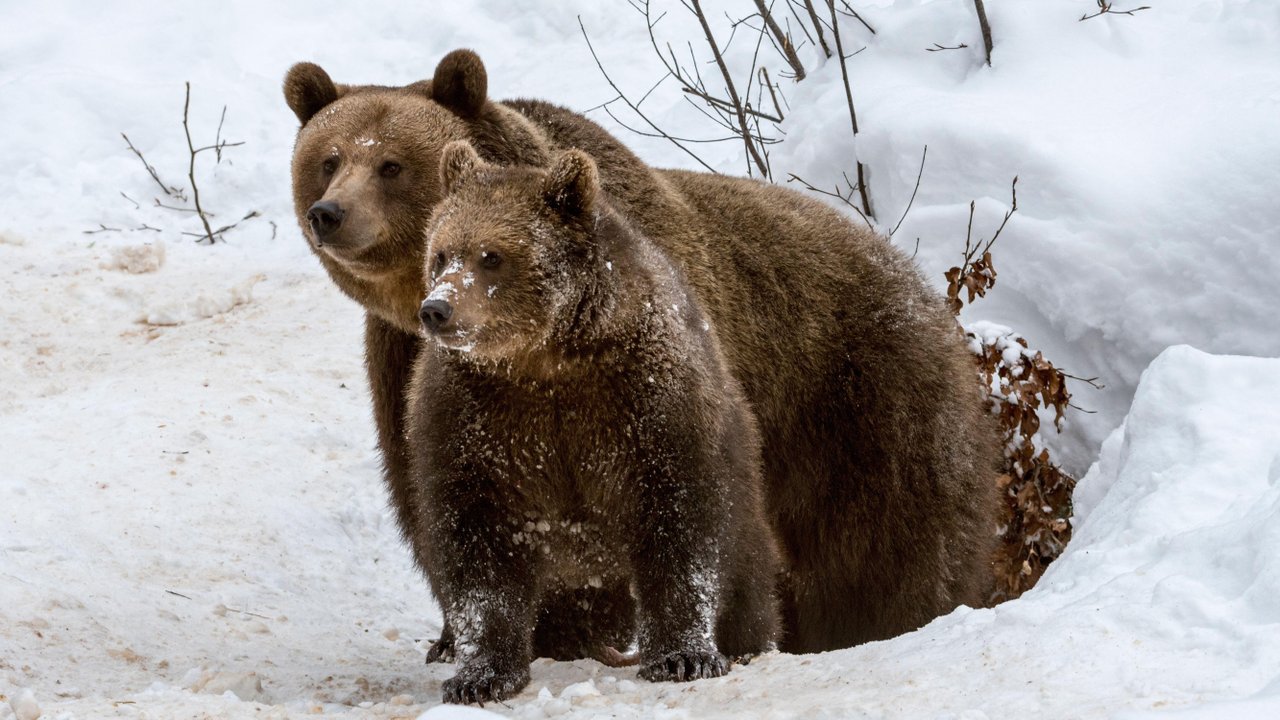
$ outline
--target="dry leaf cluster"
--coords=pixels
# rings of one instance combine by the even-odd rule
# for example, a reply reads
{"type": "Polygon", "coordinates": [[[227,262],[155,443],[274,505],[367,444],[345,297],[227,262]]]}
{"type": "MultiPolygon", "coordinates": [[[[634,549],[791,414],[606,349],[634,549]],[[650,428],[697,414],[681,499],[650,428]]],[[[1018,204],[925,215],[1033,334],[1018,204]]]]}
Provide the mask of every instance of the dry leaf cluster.
{"type": "MultiPolygon", "coordinates": [[[[1026,340],[1012,331],[997,333],[964,332],[975,355],[990,412],[998,419],[1004,445],[1004,456],[998,483],[1004,501],[998,531],[1001,541],[994,560],[995,583],[990,600],[993,604],[1017,597],[1036,583],[1048,565],[1061,554],[1071,537],[1072,498],[1076,480],[1060,468],[1037,437],[1041,427],[1040,410],[1053,408],[1055,429],[1060,431],[1067,407],[1072,407],[1067,375],[1038,351],[1031,351],[1026,340]]],[[[964,305],[984,296],[994,286],[997,276],[990,249],[1017,208],[1016,177],[1012,186],[1012,204],[990,241],[972,241],[973,203],[971,209],[963,263],[946,271],[948,306],[957,316],[964,305]]],[[[1094,379],[1081,379],[1097,388],[1094,379]]]]}

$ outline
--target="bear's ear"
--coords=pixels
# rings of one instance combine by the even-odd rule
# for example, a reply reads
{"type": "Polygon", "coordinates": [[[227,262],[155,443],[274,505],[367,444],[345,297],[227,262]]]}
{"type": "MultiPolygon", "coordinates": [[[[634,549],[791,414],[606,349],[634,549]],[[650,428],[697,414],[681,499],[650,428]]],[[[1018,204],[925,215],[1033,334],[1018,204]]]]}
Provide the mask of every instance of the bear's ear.
{"type": "Polygon", "coordinates": [[[316,113],[340,97],[339,89],[324,70],[314,63],[304,62],[294,65],[288,72],[284,81],[283,89],[286,102],[304,126],[316,113]]]}
{"type": "Polygon", "coordinates": [[[559,156],[548,172],[542,184],[543,197],[549,206],[567,215],[585,215],[593,210],[599,188],[598,173],[595,161],[583,151],[576,149],[570,149],[559,156]]]}
{"type": "Polygon", "coordinates": [[[449,143],[442,149],[440,165],[441,182],[443,194],[450,194],[461,184],[486,165],[481,159],[470,143],[464,140],[457,140],[449,143]]]}
{"type": "Polygon", "coordinates": [[[461,117],[468,118],[475,116],[484,105],[487,95],[487,74],[482,61],[475,52],[465,49],[458,49],[449,53],[441,60],[436,69],[430,86],[432,99],[461,117]]]}

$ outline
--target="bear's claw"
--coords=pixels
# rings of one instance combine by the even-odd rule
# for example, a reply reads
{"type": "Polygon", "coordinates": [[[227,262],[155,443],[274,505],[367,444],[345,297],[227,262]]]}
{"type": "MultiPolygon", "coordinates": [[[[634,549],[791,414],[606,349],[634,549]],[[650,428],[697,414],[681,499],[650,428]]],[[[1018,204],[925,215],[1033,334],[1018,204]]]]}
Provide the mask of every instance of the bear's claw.
{"type": "Polygon", "coordinates": [[[465,673],[470,677],[463,677],[464,672],[445,681],[442,686],[442,699],[444,703],[461,704],[477,704],[481,706],[486,702],[499,702],[515,695],[529,683],[529,677],[527,669],[522,673],[516,672],[505,674],[496,673],[490,670],[479,673],[465,673]]]}
{"type": "Polygon", "coordinates": [[[672,681],[681,682],[699,679],[706,679],[723,676],[728,670],[728,663],[725,657],[715,652],[676,652],[667,654],[658,660],[646,664],[639,670],[639,676],[649,681],[672,681]]]}

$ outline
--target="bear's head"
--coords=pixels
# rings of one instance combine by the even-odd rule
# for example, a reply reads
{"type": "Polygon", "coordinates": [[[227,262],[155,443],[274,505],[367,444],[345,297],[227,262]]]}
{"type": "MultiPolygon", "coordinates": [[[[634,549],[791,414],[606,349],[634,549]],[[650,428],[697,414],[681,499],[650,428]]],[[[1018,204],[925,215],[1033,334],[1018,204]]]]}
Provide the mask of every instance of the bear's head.
{"type": "Polygon", "coordinates": [[[400,87],[336,85],[322,68],[310,63],[299,63],[289,70],[284,83],[285,100],[301,122],[292,160],[293,197],[298,221],[313,249],[339,286],[356,300],[406,331],[416,332],[423,251],[423,229],[442,194],[439,172],[441,149],[453,140],[471,140],[486,158],[500,163],[519,162],[545,164],[548,154],[541,134],[519,114],[487,99],[487,74],[478,56],[469,50],[455,50],[441,60],[432,79],[400,87]]]}
{"type": "Polygon", "coordinates": [[[522,166],[500,167],[484,162],[467,142],[453,142],[443,150],[439,181],[446,194],[428,231],[426,269],[427,297],[421,304],[420,315],[425,334],[446,349],[468,352],[476,359],[515,359],[563,349],[563,340],[586,325],[600,308],[599,281],[605,262],[597,225],[599,184],[596,163],[579,149],[560,154],[547,169],[522,166]]]}

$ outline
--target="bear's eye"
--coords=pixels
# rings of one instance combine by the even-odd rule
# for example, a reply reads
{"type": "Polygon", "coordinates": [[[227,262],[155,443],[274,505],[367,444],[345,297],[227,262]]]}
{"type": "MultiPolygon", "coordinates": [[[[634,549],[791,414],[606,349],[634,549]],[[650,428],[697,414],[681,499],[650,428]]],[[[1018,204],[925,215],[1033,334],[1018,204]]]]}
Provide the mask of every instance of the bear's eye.
{"type": "Polygon", "coordinates": [[[379,170],[380,174],[383,178],[394,178],[401,172],[401,165],[392,161],[388,161],[383,163],[379,170]]]}
{"type": "Polygon", "coordinates": [[[498,253],[490,251],[484,251],[481,256],[481,263],[484,268],[493,269],[501,265],[503,259],[498,253]]]}
{"type": "Polygon", "coordinates": [[[332,174],[336,171],[338,164],[338,157],[328,157],[322,164],[322,169],[327,174],[332,174]]]}
{"type": "Polygon", "coordinates": [[[442,251],[436,253],[434,260],[434,265],[433,274],[438,275],[443,269],[447,260],[446,254],[442,251]]]}

